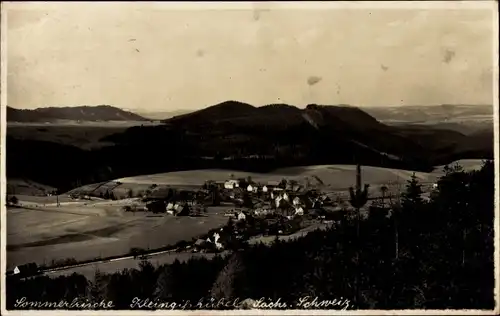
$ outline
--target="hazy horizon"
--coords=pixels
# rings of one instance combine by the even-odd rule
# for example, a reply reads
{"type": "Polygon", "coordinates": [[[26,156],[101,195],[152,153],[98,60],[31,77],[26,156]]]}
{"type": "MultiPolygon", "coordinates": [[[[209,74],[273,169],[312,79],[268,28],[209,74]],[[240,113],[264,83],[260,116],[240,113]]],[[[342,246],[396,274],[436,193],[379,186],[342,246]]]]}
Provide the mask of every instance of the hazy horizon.
{"type": "MultiPolygon", "coordinates": [[[[98,104],[92,105],[82,104],[66,105],[49,106],[32,108],[25,108],[15,107],[8,105],[6,106],[12,108],[19,110],[31,110],[47,108],[65,108],[88,107],[109,106],[117,108],[124,110],[133,111],[139,113],[170,113],[200,110],[217,104],[208,105],[204,107],[188,109],[177,108],[167,109],[151,109],[138,107],[136,108],[132,108],[122,107],[118,105],[106,104],[98,104]]],[[[493,106],[493,104],[442,104],[420,105],[400,105],[370,106],[360,106],[348,104],[319,104],[317,105],[338,106],[349,106],[363,108],[380,108],[403,107],[425,107],[454,106],[493,106]]],[[[290,104],[286,105],[294,106],[298,108],[305,108],[308,104],[300,105],[290,104]]],[[[260,107],[272,104],[279,104],[277,103],[270,103],[261,105],[253,104],[249,104],[256,107],[260,107]]],[[[235,101],[244,103],[248,103],[247,102],[236,100],[225,100],[228,101],[235,101]]]]}
{"type": "Polygon", "coordinates": [[[271,4],[249,4],[237,10],[184,10],[166,4],[138,3],[21,3],[3,4],[7,14],[8,106],[20,109],[54,107],[110,105],[129,110],[147,112],[167,112],[195,110],[229,100],[241,101],[257,106],[274,103],[284,103],[301,107],[311,103],[332,105],[347,104],[358,107],[456,104],[493,105],[493,10],[489,9],[374,9],[271,9],[271,4]]]}

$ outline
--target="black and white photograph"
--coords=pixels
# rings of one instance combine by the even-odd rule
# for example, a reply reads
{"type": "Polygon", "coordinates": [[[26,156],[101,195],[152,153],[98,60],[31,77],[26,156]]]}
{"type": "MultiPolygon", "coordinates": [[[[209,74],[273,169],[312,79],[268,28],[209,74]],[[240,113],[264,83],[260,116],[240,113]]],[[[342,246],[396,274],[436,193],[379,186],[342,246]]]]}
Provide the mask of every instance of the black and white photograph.
{"type": "Polygon", "coordinates": [[[1,239],[1,315],[14,315],[88,312],[92,314],[177,315],[268,315],[499,314],[498,99],[498,1],[148,2],[18,2],[1,3],[1,239]]]}

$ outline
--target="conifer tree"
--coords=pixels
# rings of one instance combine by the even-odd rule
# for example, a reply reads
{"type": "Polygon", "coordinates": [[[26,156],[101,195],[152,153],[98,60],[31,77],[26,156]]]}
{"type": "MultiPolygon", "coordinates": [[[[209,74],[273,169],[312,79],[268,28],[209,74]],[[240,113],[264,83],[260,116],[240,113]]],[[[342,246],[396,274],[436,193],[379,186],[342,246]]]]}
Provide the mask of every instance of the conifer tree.
{"type": "Polygon", "coordinates": [[[417,178],[414,172],[409,181],[408,179],[408,183],[406,187],[406,191],[402,195],[402,206],[404,210],[410,210],[414,211],[424,204],[424,201],[422,197],[423,192],[421,187],[422,187],[417,178]]]}
{"type": "Polygon", "coordinates": [[[238,253],[234,253],[226,265],[219,274],[211,289],[211,296],[217,300],[223,299],[229,299],[234,298],[235,294],[235,287],[237,283],[236,280],[240,274],[244,269],[243,263],[239,254],[238,253]]]}

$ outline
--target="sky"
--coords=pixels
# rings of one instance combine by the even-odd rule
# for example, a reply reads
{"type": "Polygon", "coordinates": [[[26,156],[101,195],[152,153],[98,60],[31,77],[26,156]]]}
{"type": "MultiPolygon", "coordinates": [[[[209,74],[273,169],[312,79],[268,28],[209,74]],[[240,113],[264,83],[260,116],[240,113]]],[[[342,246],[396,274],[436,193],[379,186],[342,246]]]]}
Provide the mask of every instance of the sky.
{"type": "Polygon", "coordinates": [[[199,109],[228,100],[238,100],[258,106],[273,103],[287,103],[302,107],[310,103],[364,106],[459,104],[493,104],[493,62],[494,10],[489,9],[402,7],[340,8],[292,7],[284,5],[260,4],[204,6],[200,4],[188,6],[132,2],[126,3],[6,3],[7,21],[7,104],[12,107],[30,109],[50,106],[109,105],[145,111],[166,111],[199,109]]]}

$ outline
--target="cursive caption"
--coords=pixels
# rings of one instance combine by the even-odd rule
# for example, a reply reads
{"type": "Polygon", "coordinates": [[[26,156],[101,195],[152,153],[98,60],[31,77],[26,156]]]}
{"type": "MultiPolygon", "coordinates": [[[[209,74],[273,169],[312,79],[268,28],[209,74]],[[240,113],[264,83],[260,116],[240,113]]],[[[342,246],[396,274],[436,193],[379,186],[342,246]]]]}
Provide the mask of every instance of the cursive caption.
{"type": "MultiPolygon", "coordinates": [[[[207,310],[225,308],[232,309],[236,309],[240,308],[246,302],[239,299],[230,300],[224,299],[217,300],[213,298],[205,300],[201,299],[197,302],[192,302],[188,300],[180,302],[171,302],[158,300],[142,299],[135,297],[130,305],[130,309],[159,309],[182,310],[189,310],[198,309],[207,310]]],[[[274,300],[263,298],[256,300],[252,300],[247,306],[254,309],[335,309],[346,310],[351,307],[350,300],[342,298],[336,299],[322,300],[317,297],[306,296],[301,298],[295,303],[290,303],[282,302],[281,298],[274,300]]]]}
{"type": "MultiPolygon", "coordinates": [[[[192,302],[188,300],[180,302],[173,302],[157,300],[134,298],[129,306],[132,309],[143,309],[160,310],[164,309],[175,310],[196,310],[231,309],[241,309],[245,304],[247,308],[256,309],[266,309],[270,310],[277,309],[335,309],[346,310],[351,308],[350,300],[342,298],[336,299],[323,300],[316,297],[304,296],[294,303],[289,303],[283,302],[281,298],[275,300],[263,298],[256,300],[244,300],[236,299],[232,300],[224,299],[201,299],[196,302],[192,302]]],[[[92,302],[87,299],[81,299],[75,298],[71,302],[64,300],[50,302],[46,301],[28,301],[25,296],[15,301],[14,308],[29,309],[116,309],[112,301],[108,301],[92,302]]]]}
{"type": "Polygon", "coordinates": [[[112,301],[91,302],[87,299],[82,299],[74,298],[71,302],[64,300],[57,301],[53,302],[43,301],[28,301],[26,297],[21,298],[16,300],[14,307],[17,308],[24,308],[41,309],[45,308],[60,309],[112,309],[115,307],[112,301]]]}

